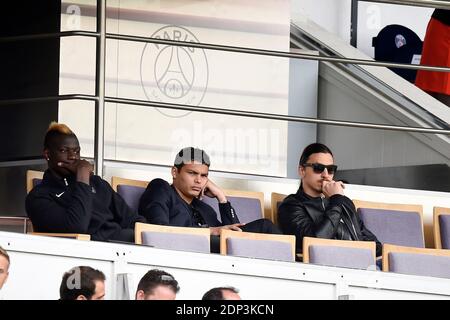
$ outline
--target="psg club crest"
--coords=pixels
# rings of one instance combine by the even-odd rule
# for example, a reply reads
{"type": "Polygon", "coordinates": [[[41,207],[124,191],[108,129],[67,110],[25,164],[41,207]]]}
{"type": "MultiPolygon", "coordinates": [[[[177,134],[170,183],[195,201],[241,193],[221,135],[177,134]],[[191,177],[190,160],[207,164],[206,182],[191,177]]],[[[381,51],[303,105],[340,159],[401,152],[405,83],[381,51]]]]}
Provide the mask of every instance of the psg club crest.
{"type": "MultiPolygon", "coordinates": [[[[142,52],[140,69],[141,77],[141,83],[146,96],[149,101],[154,101],[190,105],[199,105],[203,99],[207,89],[209,72],[207,59],[205,50],[198,48],[175,46],[147,43],[142,52]]],[[[150,36],[154,38],[198,43],[199,41],[193,33],[184,27],[170,25],[159,29],[150,36]]],[[[189,111],[162,109],[157,110],[163,114],[170,117],[181,117],[191,113],[189,111]]]]}

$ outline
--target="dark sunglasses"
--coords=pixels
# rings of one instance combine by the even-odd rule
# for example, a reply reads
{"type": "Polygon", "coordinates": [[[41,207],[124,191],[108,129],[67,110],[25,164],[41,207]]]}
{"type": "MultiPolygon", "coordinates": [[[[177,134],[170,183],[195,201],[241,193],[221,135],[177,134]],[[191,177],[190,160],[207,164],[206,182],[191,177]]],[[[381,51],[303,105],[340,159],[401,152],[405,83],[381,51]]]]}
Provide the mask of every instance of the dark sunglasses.
{"type": "Polygon", "coordinates": [[[306,163],[301,166],[306,167],[312,167],[313,171],[316,173],[321,173],[326,169],[329,174],[333,174],[335,173],[337,169],[337,165],[325,165],[318,163],[306,163]]]}

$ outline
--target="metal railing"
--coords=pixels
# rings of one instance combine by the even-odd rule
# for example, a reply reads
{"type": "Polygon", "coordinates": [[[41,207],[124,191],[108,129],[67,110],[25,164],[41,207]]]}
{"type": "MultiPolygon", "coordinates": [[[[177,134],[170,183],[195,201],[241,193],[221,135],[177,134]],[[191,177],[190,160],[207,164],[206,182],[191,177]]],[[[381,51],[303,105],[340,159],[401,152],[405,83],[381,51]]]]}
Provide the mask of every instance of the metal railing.
{"type": "Polygon", "coordinates": [[[447,0],[359,0],[357,1],[368,2],[374,2],[379,3],[394,4],[411,6],[422,7],[430,7],[442,9],[450,9],[450,2],[447,0]]]}
{"type": "MultiPolygon", "coordinates": [[[[70,31],[54,33],[8,37],[0,38],[0,43],[75,36],[96,37],[96,64],[95,95],[76,94],[20,99],[0,100],[0,106],[23,103],[70,100],[86,100],[95,102],[95,138],[94,156],[96,163],[96,173],[102,177],[103,170],[104,138],[104,124],[105,102],[109,102],[133,105],[219,114],[285,121],[363,128],[435,134],[450,135],[450,130],[367,123],[281,115],[275,114],[199,106],[195,106],[129,99],[117,97],[105,97],[105,90],[106,39],[139,42],[180,46],[239,53],[261,55],[297,59],[301,59],[360,65],[364,65],[444,72],[450,72],[450,68],[430,66],[404,64],[355,59],[351,59],[300,53],[267,50],[203,43],[196,43],[117,34],[106,33],[106,0],[97,0],[97,32],[81,31],[70,31]]],[[[380,1],[371,2],[402,3],[419,3],[449,8],[450,4],[445,1],[426,1],[422,0],[396,1],[380,1]]]]}

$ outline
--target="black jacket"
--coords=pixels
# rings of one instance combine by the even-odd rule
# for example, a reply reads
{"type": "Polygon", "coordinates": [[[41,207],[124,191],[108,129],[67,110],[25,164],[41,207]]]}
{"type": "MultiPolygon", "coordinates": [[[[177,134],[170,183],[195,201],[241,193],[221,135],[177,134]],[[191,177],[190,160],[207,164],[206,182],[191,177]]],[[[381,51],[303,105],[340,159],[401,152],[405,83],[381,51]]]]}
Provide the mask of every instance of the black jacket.
{"type": "Polygon", "coordinates": [[[138,212],[147,219],[148,223],[163,225],[179,226],[184,227],[214,227],[232,224],[240,222],[234,210],[229,202],[222,204],[219,203],[219,209],[221,217],[221,221],[218,220],[217,215],[212,207],[198,199],[194,198],[190,205],[183,200],[172,186],[164,180],[160,179],[154,179],[148,185],[140,200],[138,212]],[[198,219],[195,218],[194,213],[198,213],[205,224],[199,224],[198,219]]]}
{"type": "Polygon", "coordinates": [[[103,241],[109,240],[112,235],[122,229],[133,229],[135,222],[146,222],[144,217],[139,216],[131,210],[121,196],[112,189],[109,184],[98,176],[93,175],[90,179],[90,185],[81,182],[77,182],[74,176],[61,179],[56,177],[51,171],[47,170],[44,175],[42,182],[33,189],[26,198],[26,211],[32,222],[34,230],[38,232],[83,233],[91,235],[92,240],[103,241]]]}
{"type": "Polygon", "coordinates": [[[377,256],[381,255],[382,245],[377,239],[365,226],[357,214],[353,203],[348,197],[341,195],[335,195],[329,198],[324,198],[320,197],[314,198],[309,196],[300,188],[296,194],[289,195],[280,205],[278,212],[278,223],[284,234],[291,234],[296,236],[296,249],[298,253],[302,252],[302,248],[303,236],[332,239],[371,241],[375,241],[377,249],[377,256]]]}
{"type": "Polygon", "coordinates": [[[448,26],[450,26],[450,10],[439,9],[435,9],[435,10],[432,15],[432,19],[433,18],[448,26]]]}

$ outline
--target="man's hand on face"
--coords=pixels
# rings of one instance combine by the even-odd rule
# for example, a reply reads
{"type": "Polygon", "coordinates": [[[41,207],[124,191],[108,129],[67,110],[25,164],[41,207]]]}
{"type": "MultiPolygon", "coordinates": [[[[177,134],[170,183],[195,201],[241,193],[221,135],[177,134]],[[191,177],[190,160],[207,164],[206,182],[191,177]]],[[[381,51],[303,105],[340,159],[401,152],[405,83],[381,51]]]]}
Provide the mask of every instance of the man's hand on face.
{"type": "Polygon", "coordinates": [[[344,184],[340,181],[335,181],[331,180],[331,181],[324,180],[322,183],[322,192],[326,198],[329,198],[334,195],[339,194],[344,195],[344,193],[343,189],[345,188],[344,184]]]}
{"type": "Polygon", "coordinates": [[[225,229],[229,230],[238,231],[242,232],[241,226],[246,225],[242,223],[236,223],[238,224],[227,225],[219,227],[210,227],[210,234],[213,235],[220,235],[220,231],[221,229],[225,229]]]}
{"type": "Polygon", "coordinates": [[[223,191],[216,185],[210,180],[208,180],[200,195],[200,198],[205,195],[212,198],[217,198],[220,204],[221,203],[226,203],[227,199],[223,191]]]}
{"type": "Polygon", "coordinates": [[[59,161],[58,166],[66,169],[77,176],[77,181],[89,184],[89,179],[94,170],[94,166],[89,162],[87,160],[79,159],[74,162],[69,164],[69,163],[60,162],[59,161]]]}

